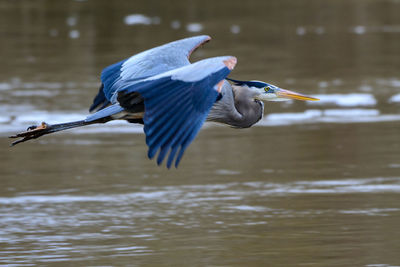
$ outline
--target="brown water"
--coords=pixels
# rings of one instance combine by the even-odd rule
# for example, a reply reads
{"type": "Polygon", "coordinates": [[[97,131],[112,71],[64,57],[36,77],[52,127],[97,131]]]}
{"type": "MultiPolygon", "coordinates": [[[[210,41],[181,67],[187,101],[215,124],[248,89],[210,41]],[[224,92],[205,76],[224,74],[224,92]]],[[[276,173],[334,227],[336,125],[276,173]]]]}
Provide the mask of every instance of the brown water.
{"type": "Polygon", "coordinates": [[[119,266],[123,265],[174,266],[400,266],[400,103],[393,97],[400,93],[400,1],[161,1],[0,1],[0,148],[0,265],[30,266],[37,265],[119,266]],[[205,127],[187,151],[179,169],[166,170],[146,158],[146,148],[140,128],[122,124],[61,133],[11,148],[6,136],[42,119],[50,122],[74,119],[84,116],[98,86],[98,77],[102,68],[132,54],[165,42],[197,34],[210,34],[214,40],[194,55],[193,59],[230,54],[238,57],[238,64],[231,76],[238,79],[257,79],[322,97],[321,105],[299,103],[271,104],[266,107],[267,118],[257,127],[241,130],[212,125],[205,127]],[[137,17],[150,25],[126,25],[124,17],[139,13],[148,17],[137,17]]]}

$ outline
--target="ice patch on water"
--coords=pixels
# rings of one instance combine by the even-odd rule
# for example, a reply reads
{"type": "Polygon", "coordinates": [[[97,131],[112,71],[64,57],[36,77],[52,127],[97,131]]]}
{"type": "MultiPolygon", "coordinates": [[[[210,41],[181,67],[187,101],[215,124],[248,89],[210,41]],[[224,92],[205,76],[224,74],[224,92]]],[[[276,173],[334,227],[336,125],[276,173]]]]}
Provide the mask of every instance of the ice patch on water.
{"type": "Polygon", "coordinates": [[[9,90],[13,88],[11,85],[11,84],[3,82],[1,83],[0,84],[0,91],[7,90],[9,90]]]}
{"type": "Polygon", "coordinates": [[[373,87],[370,85],[364,84],[360,86],[359,89],[360,91],[367,92],[371,92],[373,91],[373,87]]]}
{"type": "Polygon", "coordinates": [[[25,112],[30,112],[34,110],[34,106],[30,105],[14,105],[2,104],[4,105],[0,105],[0,115],[7,114],[7,115],[16,116],[25,112]]]}
{"type": "Polygon", "coordinates": [[[69,37],[72,39],[76,39],[80,37],[80,32],[77,30],[71,30],[69,33],[69,37]]]}
{"type": "Polygon", "coordinates": [[[320,81],[318,84],[318,85],[320,88],[324,88],[328,87],[329,83],[326,81],[320,81]]]}
{"type": "Polygon", "coordinates": [[[320,101],[313,101],[307,102],[307,104],[312,105],[324,105],[331,104],[339,106],[347,107],[364,106],[372,106],[376,105],[377,102],[375,98],[372,94],[362,93],[355,93],[351,94],[322,94],[314,95],[312,96],[320,99],[320,101]]]}
{"type": "Polygon", "coordinates": [[[311,33],[315,34],[320,35],[324,34],[326,31],[324,27],[322,26],[307,26],[309,27],[302,26],[298,26],[296,29],[296,34],[301,36],[307,34],[311,33]]]}
{"type": "Polygon", "coordinates": [[[104,133],[144,133],[143,128],[143,126],[139,124],[134,124],[121,120],[116,120],[103,124],[93,125],[76,129],[76,130],[71,132],[71,133],[78,134],[83,134],[104,133]]]}
{"type": "Polygon", "coordinates": [[[15,122],[19,124],[39,123],[44,121],[52,124],[73,121],[85,119],[86,115],[77,113],[71,113],[59,111],[55,112],[39,111],[34,111],[32,112],[27,113],[17,116],[14,121],[15,122]]]}
{"type": "Polygon", "coordinates": [[[264,123],[282,122],[283,123],[293,122],[300,121],[308,120],[322,117],[323,113],[321,110],[307,110],[303,112],[293,113],[273,113],[269,114],[260,121],[257,125],[261,125],[264,123]]]}
{"type": "Polygon", "coordinates": [[[241,30],[240,26],[238,25],[232,25],[230,28],[231,33],[235,34],[239,34],[241,30]]]}
{"type": "MultiPolygon", "coordinates": [[[[72,113],[68,111],[55,111],[51,112],[45,111],[36,111],[30,106],[6,106],[0,106],[0,114],[8,114],[6,115],[0,115],[0,133],[13,133],[25,130],[29,126],[34,125],[38,125],[42,122],[46,122],[52,124],[75,121],[85,119],[88,114],[87,111],[81,111],[78,113],[72,113]]],[[[112,132],[119,133],[143,133],[143,126],[138,124],[132,124],[122,120],[117,120],[102,124],[92,125],[68,131],[70,133],[83,134],[112,132]]]]}
{"type": "Polygon", "coordinates": [[[190,23],[186,25],[186,30],[190,32],[199,32],[203,30],[203,25],[199,23],[190,23]]]}
{"type": "Polygon", "coordinates": [[[370,193],[393,192],[400,192],[400,178],[383,178],[377,177],[379,178],[348,179],[340,180],[332,180],[310,181],[297,182],[293,184],[289,189],[290,192],[295,193],[370,193]]]}
{"type": "Polygon", "coordinates": [[[61,111],[54,112],[40,111],[33,111],[28,108],[19,112],[12,112],[8,111],[9,115],[0,117],[0,123],[2,123],[0,129],[0,133],[13,133],[23,131],[28,127],[32,125],[38,125],[42,122],[46,122],[52,124],[67,122],[71,121],[82,120],[87,116],[83,114],[73,113],[64,113],[61,111]]]}
{"type": "Polygon", "coordinates": [[[366,26],[362,25],[358,25],[351,28],[350,27],[350,31],[356,34],[361,35],[368,33],[399,33],[400,31],[400,25],[378,25],[366,26]]]}
{"type": "MultiPolygon", "coordinates": [[[[128,247],[121,247],[115,248],[112,250],[119,251],[127,251],[138,250],[142,250],[147,249],[147,247],[141,246],[130,246],[128,247]]],[[[148,251],[150,251],[149,249],[148,251]]]]}
{"type": "Polygon", "coordinates": [[[9,122],[11,119],[11,117],[9,116],[0,115],[0,124],[3,123],[9,122]]]}
{"type": "MultiPolygon", "coordinates": [[[[66,145],[70,145],[87,146],[98,145],[105,144],[105,142],[98,140],[88,140],[76,139],[78,140],[72,139],[73,140],[66,139],[65,141],[65,139],[61,141],[62,144],[66,145]]],[[[59,140],[44,139],[40,139],[38,142],[41,144],[60,144],[60,142],[59,140]]]]}
{"type": "Polygon", "coordinates": [[[231,170],[223,169],[219,169],[215,171],[216,174],[221,175],[237,175],[241,173],[242,172],[231,170]]]}
{"type": "Polygon", "coordinates": [[[260,195],[283,194],[283,195],[292,194],[321,194],[354,193],[383,193],[385,192],[400,193],[400,178],[366,178],[362,179],[354,179],[332,180],[308,181],[302,181],[285,184],[272,184],[262,183],[258,184],[259,192],[260,195]]]}
{"type": "Polygon", "coordinates": [[[55,196],[33,195],[35,196],[27,196],[5,197],[0,197],[0,203],[6,205],[14,204],[37,203],[58,203],[79,202],[102,202],[106,201],[110,198],[108,197],[96,196],[95,198],[86,196],[59,195],[55,196]]]}
{"type": "Polygon", "coordinates": [[[296,34],[299,35],[305,35],[306,33],[306,28],[302,26],[300,26],[296,28],[296,34]]]}
{"type": "Polygon", "coordinates": [[[400,121],[400,114],[389,114],[381,115],[378,109],[335,109],[317,110],[311,109],[313,110],[307,110],[303,112],[293,113],[274,113],[266,115],[261,121],[256,124],[258,126],[271,126],[288,125],[304,123],[364,123],[373,122],[396,121],[400,121]]]}
{"type": "Polygon", "coordinates": [[[144,25],[159,24],[161,20],[160,19],[159,17],[149,17],[142,14],[133,14],[126,16],[124,19],[125,24],[128,25],[144,25]]]}
{"type": "Polygon", "coordinates": [[[73,27],[71,26],[76,26],[78,19],[78,18],[74,16],[71,16],[67,18],[66,23],[68,26],[73,27]]]}
{"type": "Polygon", "coordinates": [[[176,20],[175,20],[171,22],[171,27],[174,29],[178,29],[182,26],[181,25],[180,21],[176,20]]]}
{"type": "Polygon", "coordinates": [[[388,101],[390,103],[400,103],[400,93],[395,95],[394,95],[391,97],[390,98],[388,101]]]}
{"type": "Polygon", "coordinates": [[[17,89],[38,89],[42,90],[46,89],[50,89],[55,90],[53,89],[72,88],[80,88],[78,89],[87,88],[94,88],[99,87],[99,82],[88,82],[78,83],[70,81],[68,82],[57,82],[25,81],[21,80],[18,76],[7,81],[0,83],[0,91],[6,90],[17,89]]]}
{"type": "Polygon", "coordinates": [[[0,204],[14,204],[37,203],[59,203],[82,202],[106,202],[125,201],[129,201],[148,199],[159,199],[169,193],[166,191],[156,191],[152,192],[138,192],[125,194],[113,195],[94,195],[90,196],[68,195],[30,195],[26,196],[4,197],[0,197],[0,204]]]}
{"type": "Polygon", "coordinates": [[[400,211],[400,209],[394,208],[382,208],[384,209],[376,208],[372,208],[368,209],[363,209],[345,210],[341,210],[338,212],[344,214],[359,215],[378,216],[387,216],[391,213],[400,211]]]}
{"type": "Polygon", "coordinates": [[[367,28],[366,27],[362,25],[357,25],[359,26],[356,26],[351,29],[352,31],[353,32],[359,35],[365,34],[367,30],[367,28]]]}
{"type": "Polygon", "coordinates": [[[392,78],[388,79],[378,79],[376,80],[376,84],[382,86],[388,86],[397,88],[400,87],[400,80],[396,78],[392,78]]]}
{"type": "Polygon", "coordinates": [[[47,97],[53,97],[59,94],[59,92],[54,90],[18,90],[20,91],[15,90],[11,92],[11,95],[18,97],[34,96],[47,97]]]}
{"type": "Polygon", "coordinates": [[[381,113],[378,110],[374,109],[328,109],[323,111],[323,115],[327,117],[368,117],[377,116],[381,113]]]}
{"type": "Polygon", "coordinates": [[[262,212],[268,210],[267,208],[260,206],[253,206],[243,205],[240,205],[236,206],[232,206],[228,208],[239,210],[242,211],[249,211],[262,212]]]}
{"type": "Polygon", "coordinates": [[[348,179],[344,180],[330,180],[310,181],[304,181],[296,182],[295,184],[312,186],[319,187],[339,186],[346,186],[360,184],[364,184],[371,181],[364,179],[348,179]]]}

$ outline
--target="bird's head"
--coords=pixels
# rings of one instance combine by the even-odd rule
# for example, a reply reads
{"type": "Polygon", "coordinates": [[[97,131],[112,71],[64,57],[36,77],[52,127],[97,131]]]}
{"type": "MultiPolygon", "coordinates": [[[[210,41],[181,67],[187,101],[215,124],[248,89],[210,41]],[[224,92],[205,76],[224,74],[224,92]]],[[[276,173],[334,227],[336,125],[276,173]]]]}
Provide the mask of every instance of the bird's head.
{"type": "Polygon", "coordinates": [[[293,99],[307,101],[305,100],[316,101],[320,99],[308,96],[295,92],[280,88],[274,85],[265,82],[259,81],[241,81],[227,78],[227,80],[231,81],[237,86],[244,86],[253,91],[254,95],[254,98],[259,100],[266,101],[285,101],[293,99]]]}

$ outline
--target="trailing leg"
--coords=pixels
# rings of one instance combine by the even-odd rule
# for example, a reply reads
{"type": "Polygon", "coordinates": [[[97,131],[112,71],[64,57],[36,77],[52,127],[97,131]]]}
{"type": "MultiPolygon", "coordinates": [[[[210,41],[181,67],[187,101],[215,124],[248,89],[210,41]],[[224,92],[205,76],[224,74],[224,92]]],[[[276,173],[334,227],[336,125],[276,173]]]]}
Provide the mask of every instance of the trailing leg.
{"type": "Polygon", "coordinates": [[[45,135],[73,128],[75,128],[98,123],[105,123],[113,119],[110,117],[101,118],[96,120],[90,121],[83,120],[65,123],[51,125],[44,122],[42,122],[40,126],[35,126],[35,125],[28,127],[26,131],[19,133],[15,135],[9,136],[9,138],[20,138],[12,143],[11,146],[33,139],[35,139],[45,135]]]}

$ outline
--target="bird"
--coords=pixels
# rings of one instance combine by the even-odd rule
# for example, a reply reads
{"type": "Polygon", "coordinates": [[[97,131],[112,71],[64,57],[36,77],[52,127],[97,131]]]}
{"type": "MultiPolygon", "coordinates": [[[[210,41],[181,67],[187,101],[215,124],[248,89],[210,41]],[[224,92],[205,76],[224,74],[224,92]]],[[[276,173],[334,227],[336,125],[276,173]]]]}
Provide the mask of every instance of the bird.
{"type": "Polygon", "coordinates": [[[195,138],[205,121],[210,121],[224,124],[237,128],[249,128],[263,118],[265,101],[283,101],[293,99],[315,101],[320,99],[283,89],[266,82],[252,80],[244,81],[227,78],[235,66],[238,60],[233,56],[223,56],[204,59],[193,63],[189,61],[191,54],[200,47],[212,39],[206,35],[190,37],[175,41],[141,52],[107,67],[101,72],[101,86],[89,109],[90,114],[82,120],[57,124],[49,124],[45,122],[28,127],[26,131],[10,136],[10,138],[19,138],[11,146],[49,134],[69,129],[93,124],[104,123],[114,120],[125,120],[131,123],[143,124],[148,148],[148,158],[152,159],[157,155],[157,164],[161,165],[165,158],[168,170],[173,164],[177,168],[186,149],[195,138]]]}

